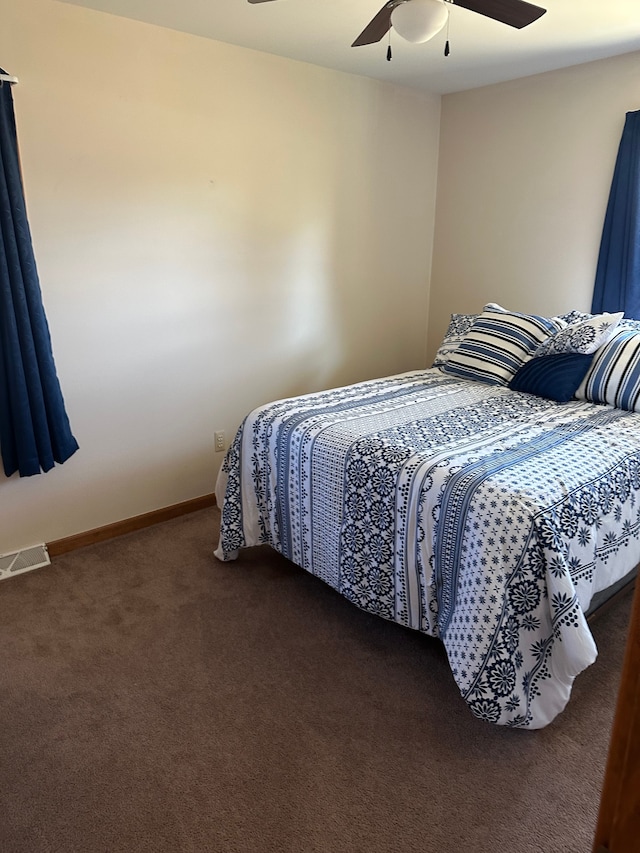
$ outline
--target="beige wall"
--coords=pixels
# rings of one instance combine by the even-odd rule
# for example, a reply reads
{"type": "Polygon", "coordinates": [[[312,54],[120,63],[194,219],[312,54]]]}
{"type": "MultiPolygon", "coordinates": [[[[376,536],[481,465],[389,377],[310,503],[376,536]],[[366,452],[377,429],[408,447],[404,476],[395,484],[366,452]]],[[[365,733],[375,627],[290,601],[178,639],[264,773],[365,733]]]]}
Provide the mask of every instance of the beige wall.
{"type": "Polygon", "coordinates": [[[491,300],[513,309],[551,314],[574,308],[589,310],[602,226],[617,151],[626,111],[640,109],[640,53],[635,53],[444,97],[442,104],[440,158],[429,319],[429,358],[435,352],[452,312],[474,312],[491,300]]]}
{"type": "Polygon", "coordinates": [[[415,368],[424,364],[441,99],[48,0],[0,0],[0,64],[21,80],[14,95],[31,227],[58,369],[72,426],[82,449],[64,465],[35,478],[0,480],[0,552],[65,536],[211,492],[222,456],[213,451],[213,430],[225,429],[229,439],[247,410],[270,399],[415,368]]]}

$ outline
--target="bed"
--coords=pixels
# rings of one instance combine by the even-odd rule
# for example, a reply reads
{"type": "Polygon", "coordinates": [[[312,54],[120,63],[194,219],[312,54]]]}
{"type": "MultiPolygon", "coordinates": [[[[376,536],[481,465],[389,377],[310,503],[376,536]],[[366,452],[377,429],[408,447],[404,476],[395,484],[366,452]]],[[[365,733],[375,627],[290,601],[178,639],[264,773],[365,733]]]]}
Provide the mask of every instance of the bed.
{"type": "MultiPolygon", "coordinates": [[[[575,324],[560,318],[543,323],[512,364],[495,367],[500,375],[475,378],[465,374],[476,357],[485,373],[488,368],[487,351],[468,358],[462,345],[478,334],[478,317],[500,311],[486,307],[460,335],[456,347],[443,340],[444,359],[434,367],[270,403],[253,410],[241,424],[219,474],[215,495],[222,512],[218,559],[236,559],[243,548],[266,543],[297,565],[320,578],[362,609],[442,640],[458,689],[474,715],[493,724],[536,729],[549,724],[567,704],[575,677],[595,660],[597,651],[586,617],[593,599],[627,576],[640,561],[640,413],[587,399],[598,382],[597,368],[610,342],[628,333],[636,337],[640,364],[640,330],[606,330],[580,354],[585,368],[572,372],[570,400],[564,386],[559,400],[515,388],[523,365],[562,354],[548,351],[549,340],[575,324]]],[[[522,333],[520,314],[491,320],[501,325],[516,317],[517,337],[522,333]]]]}

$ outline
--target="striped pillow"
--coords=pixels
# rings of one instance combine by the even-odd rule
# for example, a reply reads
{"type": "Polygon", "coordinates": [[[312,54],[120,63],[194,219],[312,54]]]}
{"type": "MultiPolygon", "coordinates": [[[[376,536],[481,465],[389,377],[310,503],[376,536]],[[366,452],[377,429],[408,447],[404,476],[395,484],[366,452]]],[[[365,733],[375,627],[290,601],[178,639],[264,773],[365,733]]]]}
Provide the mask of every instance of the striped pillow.
{"type": "Polygon", "coordinates": [[[513,390],[532,394],[563,403],[571,400],[593,361],[591,354],[577,353],[560,353],[532,358],[523,365],[509,383],[509,387],[513,390]]]}
{"type": "Polygon", "coordinates": [[[630,328],[622,328],[617,330],[612,339],[599,350],[594,357],[591,367],[576,393],[575,398],[601,404],[605,404],[632,411],[640,411],[640,331],[630,328]]]}
{"type": "Polygon", "coordinates": [[[463,378],[498,385],[506,385],[542,342],[561,328],[561,324],[540,316],[506,312],[483,311],[475,321],[455,351],[451,354],[447,363],[441,366],[442,371],[463,378]]]}

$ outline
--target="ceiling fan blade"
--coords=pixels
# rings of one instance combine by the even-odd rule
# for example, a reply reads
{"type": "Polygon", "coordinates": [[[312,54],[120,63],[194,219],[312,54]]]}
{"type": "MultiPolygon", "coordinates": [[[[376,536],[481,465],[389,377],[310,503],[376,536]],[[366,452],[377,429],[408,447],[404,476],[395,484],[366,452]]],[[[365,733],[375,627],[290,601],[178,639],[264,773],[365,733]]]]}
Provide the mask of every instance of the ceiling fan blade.
{"type": "Polygon", "coordinates": [[[519,29],[532,23],[546,13],[546,9],[540,7],[521,0],[454,0],[454,5],[459,6],[519,29]]]}
{"type": "Polygon", "coordinates": [[[248,0],[248,2],[253,4],[265,2],[269,2],[272,0],[248,0]]]}
{"type": "Polygon", "coordinates": [[[369,23],[352,44],[351,47],[361,46],[378,42],[384,37],[391,27],[391,14],[394,8],[404,0],[389,0],[369,23]]]}

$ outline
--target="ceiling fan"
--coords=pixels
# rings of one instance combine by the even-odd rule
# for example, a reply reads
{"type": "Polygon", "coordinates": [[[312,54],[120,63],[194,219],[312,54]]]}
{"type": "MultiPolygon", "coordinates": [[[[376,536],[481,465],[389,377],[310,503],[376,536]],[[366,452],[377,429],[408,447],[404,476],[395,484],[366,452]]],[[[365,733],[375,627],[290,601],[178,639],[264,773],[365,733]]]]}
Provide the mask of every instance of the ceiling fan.
{"type": "MultiPolygon", "coordinates": [[[[411,42],[423,42],[434,36],[446,23],[448,16],[448,6],[455,5],[469,10],[519,29],[531,24],[545,13],[545,9],[522,0],[388,0],[350,46],[355,47],[379,42],[393,26],[400,36],[411,42]]],[[[271,2],[269,0],[247,0],[251,3],[271,2]]]]}

